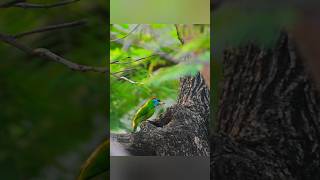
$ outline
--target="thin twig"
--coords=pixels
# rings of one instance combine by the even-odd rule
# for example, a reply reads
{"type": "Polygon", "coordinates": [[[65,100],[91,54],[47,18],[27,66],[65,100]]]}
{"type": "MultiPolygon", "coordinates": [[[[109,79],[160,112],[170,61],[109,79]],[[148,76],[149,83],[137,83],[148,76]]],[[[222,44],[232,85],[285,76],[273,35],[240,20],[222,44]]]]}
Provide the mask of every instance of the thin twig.
{"type": "Polygon", "coordinates": [[[54,53],[47,49],[42,48],[34,49],[31,48],[17,41],[14,37],[1,33],[0,34],[0,40],[24,52],[27,54],[34,56],[41,57],[48,60],[57,62],[64,65],[70,69],[75,71],[88,72],[90,71],[93,72],[107,73],[110,70],[106,67],[95,67],[84,65],[78,64],[68,60],[54,53]]]}
{"type": "Polygon", "coordinates": [[[110,74],[115,77],[116,77],[116,78],[121,80],[121,79],[129,82],[133,84],[137,84],[138,82],[131,80],[126,77],[122,76],[118,76],[114,74],[110,74]]]}
{"type": "Polygon", "coordinates": [[[134,84],[139,83],[134,81],[133,81],[123,76],[119,77],[119,78],[127,81],[134,84]]]}
{"type": "MultiPolygon", "coordinates": [[[[152,55],[145,57],[144,57],[137,59],[134,60],[129,62],[121,62],[118,60],[110,62],[110,64],[130,64],[136,62],[141,61],[145,59],[147,59],[154,56],[158,56],[156,54],[152,54],[152,55]]],[[[131,58],[129,57],[125,58],[123,59],[126,59],[131,58]]]]}
{"type": "Polygon", "coordinates": [[[182,38],[177,24],[175,24],[175,25],[177,36],[181,44],[184,45],[184,42],[183,38],[182,38]]]}
{"type": "Polygon", "coordinates": [[[135,26],[129,33],[122,37],[115,39],[109,41],[111,42],[117,41],[123,39],[127,37],[137,29],[140,25],[141,24],[139,24],[135,26]]]}
{"type": "Polygon", "coordinates": [[[11,7],[16,4],[18,3],[25,2],[25,0],[10,0],[12,1],[8,1],[0,4],[0,8],[6,8],[11,7]]]}
{"type": "MultiPolygon", "coordinates": [[[[169,62],[174,64],[178,64],[179,62],[179,60],[174,58],[172,55],[165,53],[167,52],[155,51],[157,52],[153,52],[153,54],[158,56],[164,60],[168,61],[169,62]]],[[[151,49],[141,44],[135,44],[136,47],[137,45],[137,47],[149,50],[151,50],[151,49]]],[[[124,43],[124,41],[120,39],[121,40],[115,42],[118,44],[123,45],[124,43]]],[[[110,62],[111,64],[115,64],[120,61],[115,60],[117,61],[110,62]]]]}
{"type": "Polygon", "coordinates": [[[30,31],[17,34],[12,37],[17,38],[21,38],[28,35],[32,35],[32,34],[45,32],[50,31],[58,30],[66,28],[76,27],[77,26],[81,26],[86,24],[86,21],[84,20],[78,20],[80,21],[75,21],[61,24],[53,25],[44,27],[30,31]]]}
{"type": "Polygon", "coordinates": [[[62,64],[75,71],[88,72],[88,71],[95,72],[105,73],[108,72],[108,68],[106,67],[95,67],[84,65],[78,64],[68,60],[54,53],[47,49],[43,48],[38,48],[33,51],[33,54],[45,58],[49,60],[53,60],[54,61],[62,64]]]}
{"type": "Polygon", "coordinates": [[[111,73],[112,74],[117,74],[130,71],[136,70],[136,68],[129,68],[127,69],[126,69],[119,71],[111,73]]]}
{"type": "Polygon", "coordinates": [[[123,58],[119,60],[116,60],[109,63],[111,64],[117,64],[121,61],[126,59],[130,59],[132,58],[128,56],[128,57],[123,58]]]}
{"type": "Polygon", "coordinates": [[[45,9],[49,8],[53,8],[63,6],[79,1],[81,0],[64,0],[66,1],[56,2],[58,3],[46,4],[40,4],[32,3],[22,2],[13,4],[11,7],[30,8],[33,8],[38,9],[45,8],[45,9]]]}
{"type": "Polygon", "coordinates": [[[32,48],[29,47],[24,45],[25,44],[20,43],[13,37],[12,36],[1,33],[0,34],[0,40],[20,50],[28,54],[32,54],[33,52],[32,48]]]}

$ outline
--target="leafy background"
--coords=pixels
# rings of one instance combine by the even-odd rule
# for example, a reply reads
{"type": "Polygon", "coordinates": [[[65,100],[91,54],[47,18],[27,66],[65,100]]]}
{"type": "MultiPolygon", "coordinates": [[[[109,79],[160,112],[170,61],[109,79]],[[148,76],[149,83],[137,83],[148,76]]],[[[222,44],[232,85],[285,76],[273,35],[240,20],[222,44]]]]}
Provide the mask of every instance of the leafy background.
{"type": "MultiPolygon", "coordinates": [[[[110,34],[111,38],[110,47],[110,73],[115,75],[111,75],[110,80],[110,123],[111,131],[116,132],[126,132],[131,131],[131,120],[138,108],[148,99],[155,96],[166,103],[165,107],[170,106],[176,101],[178,95],[179,85],[179,78],[186,75],[195,75],[201,68],[204,64],[209,62],[210,58],[210,30],[208,25],[189,25],[188,29],[194,34],[199,31],[202,31],[191,39],[188,43],[182,44],[179,39],[176,26],[173,24],[112,24],[110,34]]],[[[183,36],[181,30],[186,29],[183,25],[178,25],[178,29],[181,37],[183,36]]],[[[165,110],[160,108],[159,112],[165,110]]]]}
{"type": "MultiPolygon", "coordinates": [[[[0,42],[0,134],[0,169],[1,179],[74,179],[78,174],[81,165],[97,145],[105,138],[106,122],[106,93],[107,86],[104,74],[73,72],[62,65],[29,56],[0,42]]],[[[83,1],[62,7],[50,9],[22,9],[18,8],[0,9],[0,32],[11,34],[27,31],[44,26],[77,20],[85,18],[88,22],[87,26],[32,35],[21,39],[22,42],[33,47],[45,47],[65,57],[78,63],[100,66],[106,66],[106,46],[107,30],[105,22],[107,11],[106,3],[102,0],[96,1],[83,1]]],[[[49,0],[45,3],[57,2],[49,0]]],[[[32,1],[42,3],[44,1],[32,1]]]]}

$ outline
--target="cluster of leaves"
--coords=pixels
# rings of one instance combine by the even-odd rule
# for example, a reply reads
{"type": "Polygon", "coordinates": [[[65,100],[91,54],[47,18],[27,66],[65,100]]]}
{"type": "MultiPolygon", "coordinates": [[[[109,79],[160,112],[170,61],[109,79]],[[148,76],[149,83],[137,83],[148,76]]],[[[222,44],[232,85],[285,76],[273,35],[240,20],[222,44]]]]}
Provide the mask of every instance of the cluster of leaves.
{"type": "Polygon", "coordinates": [[[129,122],[137,108],[148,98],[155,96],[163,100],[176,100],[179,88],[179,78],[188,75],[194,75],[198,72],[205,62],[210,61],[210,46],[209,25],[203,25],[199,26],[195,25],[189,27],[193,33],[201,29],[201,32],[185,43],[182,39],[186,35],[178,31],[186,29],[173,24],[132,25],[124,24],[115,24],[111,26],[110,60],[111,86],[110,118],[111,130],[113,131],[130,130],[129,122]]]}

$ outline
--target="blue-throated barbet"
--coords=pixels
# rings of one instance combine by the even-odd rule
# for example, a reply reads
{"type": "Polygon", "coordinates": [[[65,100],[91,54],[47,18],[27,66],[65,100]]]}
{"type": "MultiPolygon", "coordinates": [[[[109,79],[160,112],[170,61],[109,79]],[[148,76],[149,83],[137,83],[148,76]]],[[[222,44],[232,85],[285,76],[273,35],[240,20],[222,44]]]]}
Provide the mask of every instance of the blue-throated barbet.
{"type": "Polygon", "coordinates": [[[135,132],[139,124],[144,121],[151,117],[154,114],[155,110],[155,109],[158,105],[163,104],[158,98],[154,97],[145,102],[139,109],[134,116],[132,120],[132,124],[133,132],[135,132]]]}

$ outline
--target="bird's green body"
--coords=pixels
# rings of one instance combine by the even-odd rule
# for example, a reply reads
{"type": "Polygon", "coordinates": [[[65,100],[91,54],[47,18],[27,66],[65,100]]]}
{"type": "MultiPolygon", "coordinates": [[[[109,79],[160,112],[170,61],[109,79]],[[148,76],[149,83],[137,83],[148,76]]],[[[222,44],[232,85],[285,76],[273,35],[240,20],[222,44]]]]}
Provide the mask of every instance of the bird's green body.
{"type": "Polygon", "coordinates": [[[144,121],[151,117],[154,113],[155,112],[155,108],[159,105],[160,105],[160,100],[156,98],[151,98],[142,105],[136,113],[132,120],[132,124],[133,132],[135,132],[139,124],[144,121]]]}

